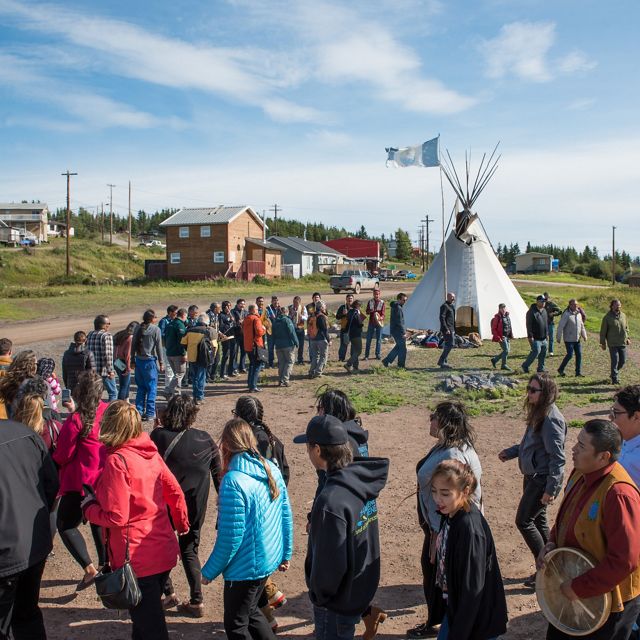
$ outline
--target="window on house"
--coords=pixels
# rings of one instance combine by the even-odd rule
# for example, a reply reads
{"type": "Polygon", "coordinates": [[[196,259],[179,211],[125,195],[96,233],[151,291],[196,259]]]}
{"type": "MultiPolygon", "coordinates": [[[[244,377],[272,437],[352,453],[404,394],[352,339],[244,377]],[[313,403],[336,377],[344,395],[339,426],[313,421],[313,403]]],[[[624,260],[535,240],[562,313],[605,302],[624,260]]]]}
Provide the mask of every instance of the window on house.
{"type": "Polygon", "coordinates": [[[224,259],[225,257],[224,251],[215,251],[213,255],[213,262],[216,263],[224,263],[224,259]]]}
{"type": "Polygon", "coordinates": [[[188,225],[183,227],[179,227],[179,238],[189,238],[189,229],[188,225]]]}
{"type": "Polygon", "coordinates": [[[200,237],[203,238],[207,238],[211,237],[211,227],[207,225],[205,226],[200,226],[200,237]]]}
{"type": "Polygon", "coordinates": [[[172,252],[170,255],[170,263],[173,264],[180,264],[181,260],[181,256],[180,252],[172,252]]]}

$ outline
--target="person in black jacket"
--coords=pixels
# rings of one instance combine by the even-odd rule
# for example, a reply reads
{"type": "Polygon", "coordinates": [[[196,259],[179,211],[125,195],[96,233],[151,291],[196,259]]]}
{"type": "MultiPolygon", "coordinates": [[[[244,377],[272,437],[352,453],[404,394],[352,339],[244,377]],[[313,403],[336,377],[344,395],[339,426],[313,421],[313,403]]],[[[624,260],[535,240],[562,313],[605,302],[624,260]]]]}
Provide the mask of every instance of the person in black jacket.
{"type": "Polygon", "coordinates": [[[382,363],[386,368],[398,357],[398,368],[405,368],[407,351],[406,344],[406,328],[403,307],[409,297],[403,293],[398,293],[396,301],[392,301],[390,305],[391,309],[390,324],[389,331],[395,342],[395,346],[392,349],[382,361],[382,363]]]}
{"type": "Polygon", "coordinates": [[[64,384],[66,388],[72,391],[76,384],[79,376],[83,371],[96,371],[96,366],[94,354],[86,348],[86,333],[83,331],[78,331],[73,336],[74,342],[70,343],[68,349],[64,352],[62,360],[62,375],[64,384]]]}
{"type": "Polygon", "coordinates": [[[363,611],[369,607],[378,587],[380,572],[380,547],[376,499],[387,481],[389,460],[381,458],[358,458],[354,461],[346,430],[341,421],[331,415],[315,416],[309,423],[305,433],[294,437],[294,443],[306,443],[308,456],[316,470],[326,470],[327,476],[326,483],[314,502],[311,515],[307,554],[305,562],[305,577],[314,611],[315,638],[352,638],[363,611]]]}
{"type": "Polygon", "coordinates": [[[59,488],[57,471],[41,437],[27,426],[14,421],[2,420],[0,424],[0,496],[1,514],[0,529],[2,536],[0,558],[0,638],[29,638],[44,640],[46,635],[42,614],[38,605],[41,578],[47,557],[52,549],[52,540],[49,516],[59,488]]]}
{"type": "Polygon", "coordinates": [[[437,466],[431,478],[432,494],[443,520],[436,541],[436,581],[447,601],[447,611],[438,635],[438,640],[492,640],[505,633],[508,618],[505,594],[494,542],[488,523],[478,508],[471,500],[471,495],[478,484],[470,466],[458,460],[450,459],[442,462],[437,466]]]}
{"type": "Polygon", "coordinates": [[[222,380],[227,380],[229,376],[233,376],[236,351],[235,330],[235,322],[234,317],[231,313],[231,303],[228,301],[223,301],[221,307],[221,311],[218,317],[218,326],[219,340],[222,348],[220,366],[220,376],[222,380]]]}
{"type": "Polygon", "coordinates": [[[350,374],[353,370],[358,371],[359,367],[359,360],[362,349],[362,332],[365,319],[365,315],[360,311],[361,307],[361,300],[355,300],[347,315],[347,329],[350,345],[350,356],[344,367],[350,374]]]}
{"type": "Polygon", "coordinates": [[[527,335],[531,350],[526,359],[521,366],[525,373],[529,373],[529,368],[537,357],[538,362],[537,371],[539,373],[545,371],[545,361],[547,353],[548,343],[548,316],[545,307],[546,302],[544,296],[539,295],[536,300],[535,304],[531,305],[526,315],[526,321],[527,335]]]}
{"type": "Polygon", "coordinates": [[[440,331],[444,340],[443,350],[437,364],[443,369],[447,369],[451,368],[447,361],[450,351],[453,349],[455,337],[455,303],[456,297],[454,293],[449,292],[446,296],[446,301],[441,305],[439,314],[440,326],[440,331]]]}
{"type": "Polygon", "coordinates": [[[204,616],[204,610],[201,583],[201,565],[198,555],[200,532],[205,519],[211,479],[217,492],[220,485],[221,463],[220,453],[216,444],[207,432],[192,427],[197,417],[199,408],[194,399],[185,394],[172,396],[161,416],[160,424],[151,432],[150,436],[167,465],[178,481],[184,494],[191,526],[187,534],[179,536],[178,540],[183,567],[190,587],[190,600],[181,603],[177,597],[170,576],[165,583],[163,605],[166,610],[177,605],[179,612],[198,618],[204,616]]]}

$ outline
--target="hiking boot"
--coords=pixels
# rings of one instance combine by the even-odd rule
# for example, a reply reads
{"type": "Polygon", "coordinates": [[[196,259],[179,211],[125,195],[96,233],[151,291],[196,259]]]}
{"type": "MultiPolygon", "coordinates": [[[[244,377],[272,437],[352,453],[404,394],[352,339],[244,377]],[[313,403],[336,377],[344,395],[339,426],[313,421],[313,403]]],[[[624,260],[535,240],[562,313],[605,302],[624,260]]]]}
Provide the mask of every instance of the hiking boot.
{"type": "Polygon", "coordinates": [[[428,626],[427,623],[421,623],[410,629],[405,633],[408,638],[416,639],[429,638],[433,637],[433,638],[437,637],[439,631],[432,626],[428,626]]]}
{"type": "Polygon", "coordinates": [[[176,594],[172,592],[172,594],[165,596],[162,600],[162,606],[165,611],[173,608],[179,605],[179,600],[176,594]]]}
{"type": "Polygon", "coordinates": [[[372,605],[368,614],[362,618],[365,626],[365,631],[362,636],[363,640],[373,640],[377,634],[379,625],[385,621],[388,617],[387,613],[378,607],[372,605]]]}
{"type": "Polygon", "coordinates": [[[186,601],[177,605],[177,611],[185,615],[195,618],[202,618],[204,615],[204,607],[203,603],[193,604],[187,601],[186,601]]]}

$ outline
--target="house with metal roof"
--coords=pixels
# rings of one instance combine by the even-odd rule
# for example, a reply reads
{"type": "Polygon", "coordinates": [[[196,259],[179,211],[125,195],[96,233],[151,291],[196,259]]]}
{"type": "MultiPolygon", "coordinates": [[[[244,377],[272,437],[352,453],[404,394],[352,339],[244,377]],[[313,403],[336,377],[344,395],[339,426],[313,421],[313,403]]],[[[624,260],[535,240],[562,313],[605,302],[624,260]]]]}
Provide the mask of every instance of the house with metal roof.
{"type": "Polygon", "coordinates": [[[295,237],[288,237],[270,236],[268,239],[270,243],[280,246],[283,250],[283,265],[299,265],[301,276],[317,272],[335,273],[341,270],[338,266],[350,261],[348,256],[320,242],[310,241],[295,237]]]}
{"type": "Polygon", "coordinates": [[[216,207],[182,208],[159,225],[165,230],[167,250],[166,276],[171,279],[205,279],[217,277],[228,277],[250,280],[257,275],[268,277],[279,277],[281,273],[281,247],[265,242],[265,223],[250,206],[218,206],[216,207]]]}
{"type": "Polygon", "coordinates": [[[48,220],[49,210],[47,204],[43,203],[0,203],[0,220],[4,222],[10,228],[18,229],[20,233],[20,237],[34,240],[38,242],[48,242],[48,220]]]}

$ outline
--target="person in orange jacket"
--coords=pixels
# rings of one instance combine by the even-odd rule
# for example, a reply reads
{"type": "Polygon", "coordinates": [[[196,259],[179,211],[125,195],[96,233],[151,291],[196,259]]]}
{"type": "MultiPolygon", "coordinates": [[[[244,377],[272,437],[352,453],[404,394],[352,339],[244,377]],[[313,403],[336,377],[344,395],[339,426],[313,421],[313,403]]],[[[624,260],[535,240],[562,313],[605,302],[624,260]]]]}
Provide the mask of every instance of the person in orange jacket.
{"type": "Polygon", "coordinates": [[[249,305],[248,310],[248,314],[243,322],[243,326],[244,348],[249,358],[248,385],[250,392],[259,392],[258,383],[259,374],[264,364],[258,357],[258,348],[264,349],[264,336],[266,332],[265,328],[258,313],[256,305],[249,305]]]}

